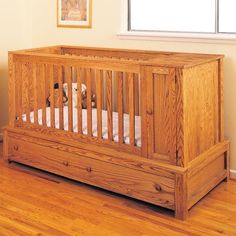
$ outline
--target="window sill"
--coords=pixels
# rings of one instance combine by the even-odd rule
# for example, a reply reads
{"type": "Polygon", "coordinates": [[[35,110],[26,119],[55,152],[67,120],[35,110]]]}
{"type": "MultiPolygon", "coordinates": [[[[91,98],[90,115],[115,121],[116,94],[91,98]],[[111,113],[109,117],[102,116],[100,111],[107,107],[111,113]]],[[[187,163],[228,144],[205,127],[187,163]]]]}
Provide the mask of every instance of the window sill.
{"type": "Polygon", "coordinates": [[[116,35],[121,39],[132,40],[145,40],[158,41],[185,42],[200,43],[225,44],[236,44],[236,34],[203,34],[183,33],[179,33],[151,32],[146,32],[128,31],[124,31],[126,32],[121,32],[116,35]]]}

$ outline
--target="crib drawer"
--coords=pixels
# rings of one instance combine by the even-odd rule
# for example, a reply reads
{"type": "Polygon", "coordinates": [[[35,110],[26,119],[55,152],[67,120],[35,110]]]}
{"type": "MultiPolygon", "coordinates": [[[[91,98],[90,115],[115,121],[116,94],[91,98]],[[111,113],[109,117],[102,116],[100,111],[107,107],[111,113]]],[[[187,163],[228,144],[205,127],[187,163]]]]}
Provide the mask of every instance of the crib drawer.
{"type": "Polygon", "coordinates": [[[167,208],[174,209],[174,180],[169,173],[160,176],[114,164],[93,159],[70,152],[70,147],[60,144],[54,144],[54,148],[50,147],[54,143],[48,142],[50,141],[37,142],[32,139],[32,142],[26,141],[22,139],[9,137],[8,141],[9,145],[8,151],[9,155],[9,160],[18,162],[57,174],[76,180],[122,194],[167,208]]]}

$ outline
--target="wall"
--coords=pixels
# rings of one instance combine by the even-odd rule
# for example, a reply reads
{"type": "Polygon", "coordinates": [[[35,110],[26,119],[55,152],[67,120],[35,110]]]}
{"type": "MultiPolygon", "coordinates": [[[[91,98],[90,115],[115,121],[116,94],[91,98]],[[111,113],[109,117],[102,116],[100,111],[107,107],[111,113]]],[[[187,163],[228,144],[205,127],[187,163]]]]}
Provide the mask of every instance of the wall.
{"type": "MultiPolygon", "coordinates": [[[[33,22],[32,33],[29,28],[27,34],[31,33],[32,37],[32,44],[34,47],[39,46],[59,44],[84,45],[89,46],[115,47],[119,48],[150,49],[154,50],[175,51],[213,53],[220,53],[226,55],[225,64],[225,133],[232,143],[231,148],[231,168],[236,170],[236,127],[235,123],[236,117],[236,106],[234,102],[236,101],[236,81],[235,77],[236,73],[236,44],[216,44],[177,42],[151,41],[125,40],[120,40],[116,35],[120,30],[120,26],[122,11],[122,0],[93,0],[93,25],[92,29],[86,29],[56,28],[56,0],[32,0],[32,24],[33,22]]],[[[6,38],[6,42],[12,39],[12,43],[14,43],[17,33],[10,29],[13,26],[9,26],[9,31],[6,38]]],[[[30,43],[24,41],[28,37],[21,37],[22,43],[16,46],[20,47],[30,43]]],[[[21,14],[27,11],[21,6],[22,13],[21,14]]],[[[20,18],[19,12],[14,16],[20,18]]],[[[27,0],[23,1],[26,5],[27,0]]],[[[21,23],[25,25],[26,21],[21,23]]],[[[14,21],[10,23],[13,25],[14,21]]]]}
{"type": "Polygon", "coordinates": [[[2,126],[7,124],[8,103],[7,100],[7,74],[8,52],[10,50],[14,50],[22,48],[31,47],[32,41],[31,23],[31,19],[32,5],[25,4],[30,1],[27,0],[15,0],[13,5],[12,1],[6,0],[0,0],[1,7],[0,10],[0,27],[1,31],[0,46],[0,138],[1,140],[2,126]]]}

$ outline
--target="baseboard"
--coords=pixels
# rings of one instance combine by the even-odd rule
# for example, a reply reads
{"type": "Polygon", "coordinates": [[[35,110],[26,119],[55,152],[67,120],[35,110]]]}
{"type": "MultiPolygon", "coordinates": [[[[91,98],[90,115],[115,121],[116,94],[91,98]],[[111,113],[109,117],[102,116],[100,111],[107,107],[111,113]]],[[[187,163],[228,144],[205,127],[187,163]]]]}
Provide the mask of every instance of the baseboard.
{"type": "Polygon", "coordinates": [[[3,140],[3,135],[4,134],[0,133],[0,142],[4,141],[3,140]]]}
{"type": "Polygon", "coordinates": [[[236,180],[236,170],[230,170],[230,178],[234,180],[236,180]]]}

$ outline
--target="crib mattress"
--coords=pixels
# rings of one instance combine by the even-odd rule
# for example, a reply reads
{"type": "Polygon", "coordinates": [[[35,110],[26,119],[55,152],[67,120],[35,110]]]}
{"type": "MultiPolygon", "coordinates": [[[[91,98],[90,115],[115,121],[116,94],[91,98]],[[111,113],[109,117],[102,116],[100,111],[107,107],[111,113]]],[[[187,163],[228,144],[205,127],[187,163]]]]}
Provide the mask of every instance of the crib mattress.
{"type": "MultiPolygon", "coordinates": [[[[135,116],[135,145],[139,147],[141,147],[141,117],[139,116],[135,116]]],[[[106,110],[102,110],[102,135],[104,139],[108,139],[108,131],[107,112],[106,110]]],[[[125,145],[130,143],[129,136],[129,116],[128,114],[124,114],[124,141],[125,145]]],[[[113,140],[118,143],[118,114],[117,112],[113,112],[113,140]]],[[[97,137],[97,109],[95,108],[93,109],[92,110],[92,132],[94,137],[97,137]]],[[[87,109],[82,109],[82,130],[83,134],[87,135],[87,109]]],[[[73,132],[78,132],[77,113],[77,108],[73,108],[73,132]]],[[[68,108],[66,105],[64,108],[64,130],[68,132],[68,108]]],[[[55,128],[59,129],[59,108],[55,108],[55,128]]],[[[46,119],[47,127],[50,127],[50,107],[46,107],[46,119]]],[[[38,109],[38,121],[39,125],[42,125],[42,109],[38,109]]],[[[34,112],[30,112],[30,122],[34,124],[34,112]]],[[[24,114],[22,118],[25,123],[26,120],[26,114],[24,114]]]]}

